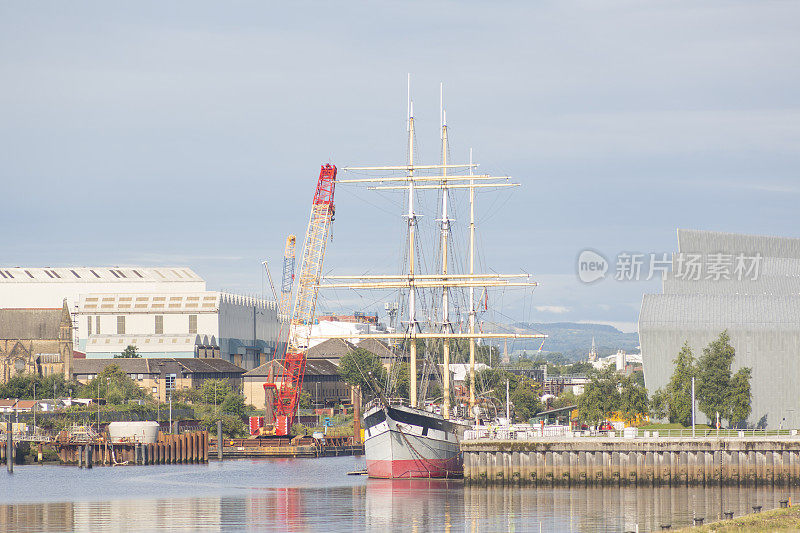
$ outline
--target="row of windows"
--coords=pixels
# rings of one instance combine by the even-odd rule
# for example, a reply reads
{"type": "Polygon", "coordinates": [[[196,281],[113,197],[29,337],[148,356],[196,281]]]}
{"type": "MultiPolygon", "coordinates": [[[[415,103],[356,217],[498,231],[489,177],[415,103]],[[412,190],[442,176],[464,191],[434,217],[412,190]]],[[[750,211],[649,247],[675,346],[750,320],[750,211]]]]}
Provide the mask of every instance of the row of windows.
{"type": "MultiPolygon", "coordinates": [[[[101,334],[101,325],[100,316],[95,316],[93,321],[93,317],[89,316],[87,319],[87,335],[97,334],[101,334]],[[93,323],[94,321],[94,332],[93,329],[93,323]]],[[[164,319],[163,315],[154,315],[154,334],[164,334],[164,319]]],[[[117,318],[116,334],[126,334],[126,317],[120,314],[117,318]]],[[[188,315],[188,334],[197,334],[197,315],[188,315]]]]}

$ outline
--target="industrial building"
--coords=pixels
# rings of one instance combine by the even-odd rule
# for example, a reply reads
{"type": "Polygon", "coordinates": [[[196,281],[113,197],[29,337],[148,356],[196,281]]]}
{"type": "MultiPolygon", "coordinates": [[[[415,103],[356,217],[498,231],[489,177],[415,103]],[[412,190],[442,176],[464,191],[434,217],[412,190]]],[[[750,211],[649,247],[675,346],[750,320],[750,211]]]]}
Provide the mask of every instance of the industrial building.
{"type": "Polygon", "coordinates": [[[74,349],[86,353],[87,358],[108,358],[120,353],[130,344],[144,357],[220,358],[247,369],[255,368],[282,350],[278,337],[280,326],[275,302],[253,297],[206,290],[206,281],[187,267],[94,267],[48,268],[0,268],[0,307],[48,309],[61,306],[64,300],[72,320],[71,332],[74,349]]]}
{"type": "MultiPolygon", "coordinates": [[[[796,393],[800,373],[800,239],[756,236],[693,230],[678,230],[678,254],[673,255],[673,271],[664,275],[663,294],[644,294],[639,321],[639,330],[646,386],[651,393],[666,385],[673,371],[673,362],[684,342],[688,342],[697,358],[703,349],[726,329],[736,352],[732,372],[742,367],[751,367],[752,412],[747,422],[749,426],[771,428],[800,426],[800,400],[796,393]],[[706,270],[687,277],[678,262],[689,256],[700,257],[698,264],[706,266],[706,270]],[[758,258],[758,268],[744,275],[736,272],[735,257],[758,258]],[[720,264],[729,268],[720,273],[720,264]]],[[[700,422],[708,422],[702,414],[698,412],[700,422]]]]}

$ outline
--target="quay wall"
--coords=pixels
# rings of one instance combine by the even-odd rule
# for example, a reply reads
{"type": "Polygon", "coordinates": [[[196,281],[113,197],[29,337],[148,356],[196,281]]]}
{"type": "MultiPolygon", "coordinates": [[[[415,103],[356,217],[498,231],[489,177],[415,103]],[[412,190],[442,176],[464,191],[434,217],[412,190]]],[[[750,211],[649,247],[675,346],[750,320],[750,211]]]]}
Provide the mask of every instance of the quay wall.
{"type": "Polygon", "coordinates": [[[461,442],[465,481],[469,483],[556,485],[656,485],[683,486],[712,485],[800,485],[800,438],[639,438],[633,439],[593,438],[519,440],[466,440],[461,442]]]}

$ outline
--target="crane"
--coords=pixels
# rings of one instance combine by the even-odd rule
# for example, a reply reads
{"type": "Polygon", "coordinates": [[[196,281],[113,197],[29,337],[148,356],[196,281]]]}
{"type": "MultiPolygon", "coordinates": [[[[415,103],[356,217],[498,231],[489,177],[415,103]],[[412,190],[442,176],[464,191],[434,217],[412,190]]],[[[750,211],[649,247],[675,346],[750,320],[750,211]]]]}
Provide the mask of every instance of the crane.
{"type": "Polygon", "coordinates": [[[286,240],[285,252],[283,262],[281,290],[278,305],[278,317],[286,317],[289,312],[289,306],[291,302],[291,297],[295,274],[295,249],[296,239],[295,235],[289,235],[286,240]]]}
{"type": "MultiPolygon", "coordinates": [[[[273,408],[275,415],[275,435],[288,435],[290,431],[298,406],[306,367],[306,355],[310,338],[324,256],[331,225],[334,219],[334,193],[337,168],[333,165],[325,164],[321,168],[313,200],[310,218],[303,248],[298,287],[288,333],[287,349],[283,361],[283,375],[280,383],[264,383],[264,389],[274,391],[273,408]]],[[[284,276],[281,298],[287,281],[284,276]]],[[[283,268],[286,276],[286,261],[283,268]]],[[[291,293],[291,282],[288,291],[291,293]]],[[[287,254],[289,246],[287,239],[287,254]]]]}

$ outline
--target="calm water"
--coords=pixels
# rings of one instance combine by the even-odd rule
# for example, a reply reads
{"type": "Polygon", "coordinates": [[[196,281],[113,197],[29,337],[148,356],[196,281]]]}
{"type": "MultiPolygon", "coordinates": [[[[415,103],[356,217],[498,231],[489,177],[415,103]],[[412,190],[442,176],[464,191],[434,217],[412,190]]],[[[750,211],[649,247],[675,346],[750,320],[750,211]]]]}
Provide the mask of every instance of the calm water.
{"type": "Polygon", "coordinates": [[[0,470],[0,530],[8,532],[27,531],[119,531],[196,530],[200,531],[243,530],[302,531],[502,531],[607,532],[660,530],[661,524],[688,525],[694,515],[714,519],[723,511],[733,510],[737,516],[751,511],[752,505],[762,505],[766,509],[777,507],[780,500],[790,496],[798,502],[798,490],[726,488],[700,489],[608,488],[538,489],[465,487],[461,482],[367,480],[360,476],[346,476],[347,471],[364,468],[363,458],[346,457],[311,460],[241,460],[197,466],[97,467],[91,470],[57,466],[17,466],[12,477],[0,470]]]}

